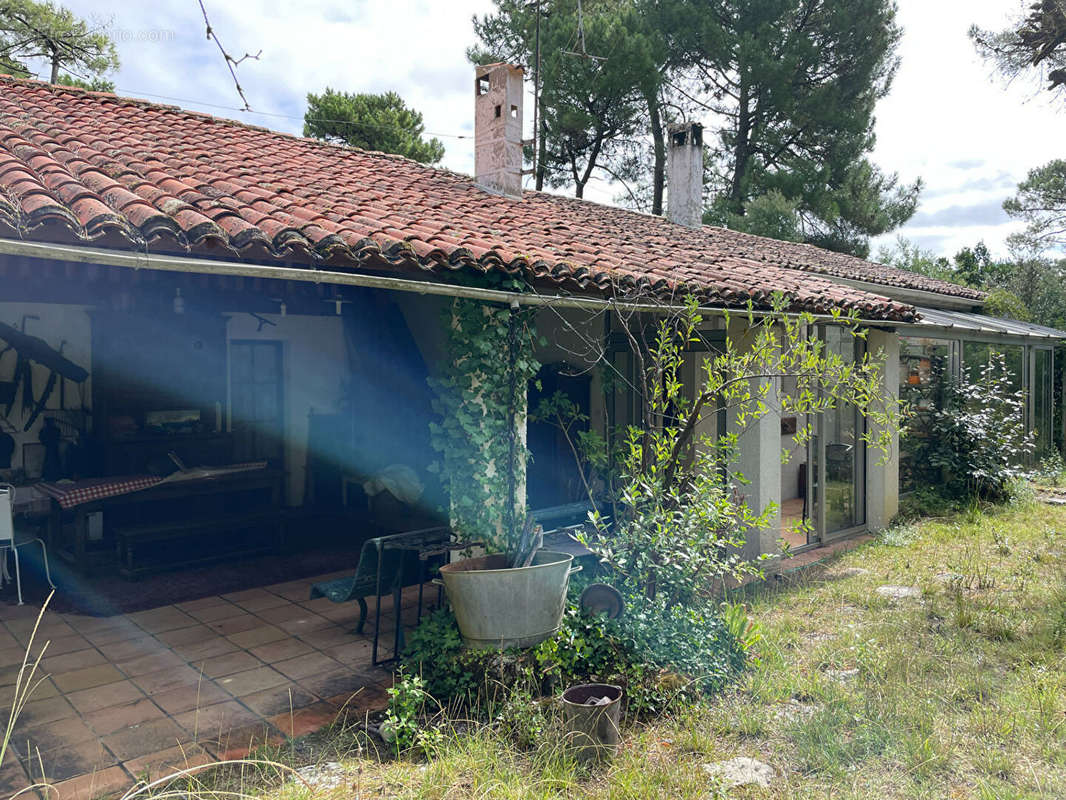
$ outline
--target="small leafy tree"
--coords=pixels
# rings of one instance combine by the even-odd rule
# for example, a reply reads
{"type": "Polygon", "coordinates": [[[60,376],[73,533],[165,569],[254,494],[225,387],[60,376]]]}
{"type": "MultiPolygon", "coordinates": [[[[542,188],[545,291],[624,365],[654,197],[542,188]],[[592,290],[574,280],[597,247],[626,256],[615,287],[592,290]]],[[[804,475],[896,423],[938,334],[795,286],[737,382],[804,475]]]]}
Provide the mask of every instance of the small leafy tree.
{"type": "MultiPolygon", "coordinates": [[[[929,408],[909,410],[903,437],[907,458],[919,484],[939,487],[945,494],[958,498],[976,497],[999,501],[1008,495],[1010,483],[1024,473],[1026,458],[1035,451],[1035,438],[1025,425],[1025,392],[1014,388],[1004,354],[993,352],[975,380],[957,379],[938,372],[933,379],[944,387],[937,401],[929,408]]],[[[911,390],[905,390],[903,399],[909,405],[911,390]]]]}
{"type": "Polygon", "coordinates": [[[335,143],[341,143],[362,149],[398,154],[420,162],[434,164],[444,157],[444,145],[436,138],[424,139],[423,114],[408,107],[400,96],[394,92],[379,94],[338,92],[328,87],[323,94],[308,93],[308,106],[304,120],[304,135],[335,143]]]}
{"type": "MultiPolygon", "coordinates": [[[[883,398],[883,357],[870,353],[857,363],[829,350],[811,331],[815,321],[811,314],[784,314],[784,298],[777,297],[771,314],[759,317],[750,309],[738,319],[740,333],[727,337],[723,347],[715,351],[702,332],[703,318],[691,297],[680,310],[666,311],[650,323],[640,315],[622,316],[623,328],[639,366],[637,385],[641,409],[639,422],[612,433],[619,450],[607,453],[605,438],[588,436],[571,446],[582,455],[587,476],[601,473],[604,464],[614,464],[614,475],[602,482],[606,496],[592,494],[594,531],[582,537],[628,591],[682,605],[695,599],[716,580],[756,571],[756,566],[741,555],[745,538],[775,519],[776,508],[751,509],[742,491],[748,479],[737,468],[742,432],[770,412],[812,417],[844,403],[855,406],[873,423],[862,437],[870,446],[887,452],[897,420],[897,407],[883,398]],[[705,420],[725,409],[735,422],[715,436],[699,433],[705,420]],[[696,384],[687,386],[683,376],[687,351],[705,352],[696,384]],[[773,389],[777,378],[795,378],[797,391],[777,396],[773,389]]],[[[542,419],[554,419],[564,433],[571,427],[558,400],[537,410],[542,419]]],[[[835,320],[855,337],[867,335],[856,316],[840,314],[835,320]]],[[[812,433],[810,423],[798,429],[793,443],[806,444],[812,433]]],[[[586,476],[587,488],[597,483],[586,476]]]]}

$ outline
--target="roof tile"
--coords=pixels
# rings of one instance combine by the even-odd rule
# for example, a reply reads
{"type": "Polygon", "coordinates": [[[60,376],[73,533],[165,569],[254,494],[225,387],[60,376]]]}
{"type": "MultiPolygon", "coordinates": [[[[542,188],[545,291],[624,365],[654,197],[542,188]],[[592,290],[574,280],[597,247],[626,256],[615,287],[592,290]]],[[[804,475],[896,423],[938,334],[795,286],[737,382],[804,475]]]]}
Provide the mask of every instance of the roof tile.
{"type": "Polygon", "coordinates": [[[480,190],[469,177],[397,157],[320,143],[158,104],[0,77],[0,223],[31,239],[44,226],[60,224],[85,241],[118,231],[136,249],[164,236],[192,249],[213,241],[252,257],[292,258],[296,253],[343,268],[360,269],[370,257],[378,270],[384,257],[400,270],[504,270],[527,279],[605,291],[621,286],[695,290],[707,301],[738,306],[750,298],[767,305],[773,292],[783,292],[795,307],[823,313],[837,307],[858,309],[870,318],[913,320],[916,310],[875,293],[833,283],[832,278],[852,278],[871,284],[912,288],[980,300],[981,293],[840,254],[711,227],[687,229],[659,217],[533,191],[516,200],[480,190]]]}

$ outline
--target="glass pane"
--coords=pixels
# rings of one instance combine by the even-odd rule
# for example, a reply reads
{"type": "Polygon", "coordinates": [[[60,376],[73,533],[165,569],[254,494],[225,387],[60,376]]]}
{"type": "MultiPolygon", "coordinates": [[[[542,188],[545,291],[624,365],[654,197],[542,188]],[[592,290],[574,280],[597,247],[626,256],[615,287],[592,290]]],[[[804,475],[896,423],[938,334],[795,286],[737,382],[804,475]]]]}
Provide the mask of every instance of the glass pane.
{"type": "Polygon", "coordinates": [[[912,491],[918,487],[917,471],[914,465],[917,452],[923,443],[917,438],[923,435],[923,427],[919,418],[943,406],[945,383],[952,375],[952,360],[953,342],[922,337],[903,337],[900,343],[900,399],[920,417],[908,427],[907,435],[901,437],[900,468],[900,487],[903,492],[912,491]]]}
{"type": "MultiPolygon", "coordinates": [[[[830,533],[861,524],[864,516],[860,511],[862,491],[859,485],[861,475],[862,447],[860,421],[857,411],[853,405],[841,405],[824,413],[822,421],[822,433],[824,440],[824,467],[825,477],[823,493],[825,505],[825,532],[830,533]]],[[[826,353],[839,355],[849,362],[855,362],[857,341],[847,330],[837,326],[826,326],[826,353]]]]}
{"type": "Polygon", "coordinates": [[[1052,446],[1052,436],[1051,357],[1051,351],[1046,349],[1038,349],[1034,351],[1032,388],[1033,414],[1032,424],[1037,436],[1037,454],[1040,455],[1052,446]]]}

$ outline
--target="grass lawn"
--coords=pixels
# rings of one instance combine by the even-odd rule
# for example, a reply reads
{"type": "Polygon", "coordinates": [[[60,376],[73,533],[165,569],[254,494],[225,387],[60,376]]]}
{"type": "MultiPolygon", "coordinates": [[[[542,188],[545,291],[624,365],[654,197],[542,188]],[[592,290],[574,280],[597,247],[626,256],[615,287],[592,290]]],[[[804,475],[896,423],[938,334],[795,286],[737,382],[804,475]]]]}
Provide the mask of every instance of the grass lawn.
{"type": "Polygon", "coordinates": [[[338,789],[310,791],[295,785],[275,792],[277,798],[356,797],[461,798],[716,798],[1066,798],[1066,508],[1032,504],[919,522],[794,578],[755,588],[747,599],[764,632],[757,662],[733,691],[667,720],[627,728],[621,754],[611,766],[582,771],[560,755],[551,734],[535,749],[519,753],[490,728],[446,737],[430,762],[354,759],[343,762],[351,775],[338,789]],[[773,765],[779,776],[770,788],[736,787],[720,794],[703,764],[747,755],[773,765]],[[894,601],[875,591],[884,585],[916,587],[919,596],[894,601]]]}

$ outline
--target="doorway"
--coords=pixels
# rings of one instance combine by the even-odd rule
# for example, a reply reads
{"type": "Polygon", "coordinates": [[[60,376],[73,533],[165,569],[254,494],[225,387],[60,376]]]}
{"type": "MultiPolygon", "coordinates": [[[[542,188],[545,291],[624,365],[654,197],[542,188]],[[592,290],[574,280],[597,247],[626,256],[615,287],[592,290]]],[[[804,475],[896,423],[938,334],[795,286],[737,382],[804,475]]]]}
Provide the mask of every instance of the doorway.
{"type": "Polygon", "coordinates": [[[284,427],[282,365],[283,342],[271,340],[231,340],[230,345],[231,413],[234,454],[236,462],[267,460],[273,468],[282,468],[284,457],[284,427]]]}
{"type": "MultiPolygon", "coordinates": [[[[816,545],[862,528],[866,520],[865,487],[866,445],[864,440],[865,419],[853,404],[840,404],[816,416],[813,420],[813,432],[807,447],[808,464],[804,521],[808,523],[806,545],[816,545]]],[[[865,342],[840,326],[820,326],[817,334],[824,344],[827,355],[838,355],[847,363],[857,363],[865,355],[865,342]]]]}

